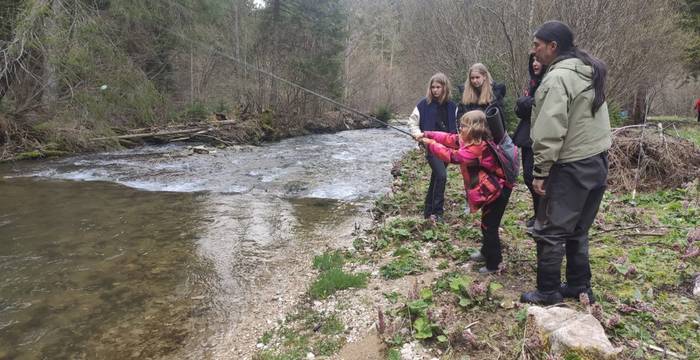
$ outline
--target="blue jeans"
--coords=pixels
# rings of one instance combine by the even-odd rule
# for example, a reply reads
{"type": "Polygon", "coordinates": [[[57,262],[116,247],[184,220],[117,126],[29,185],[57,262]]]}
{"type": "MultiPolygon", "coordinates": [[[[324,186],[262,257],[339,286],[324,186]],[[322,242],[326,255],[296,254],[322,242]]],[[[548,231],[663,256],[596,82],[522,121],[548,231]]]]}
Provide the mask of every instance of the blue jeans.
{"type": "Polygon", "coordinates": [[[424,209],[424,217],[427,218],[431,215],[442,215],[444,211],[444,194],[447,178],[447,163],[445,163],[434,155],[435,154],[428,153],[426,158],[432,170],[429,187],[426,195],[424,209]]]}

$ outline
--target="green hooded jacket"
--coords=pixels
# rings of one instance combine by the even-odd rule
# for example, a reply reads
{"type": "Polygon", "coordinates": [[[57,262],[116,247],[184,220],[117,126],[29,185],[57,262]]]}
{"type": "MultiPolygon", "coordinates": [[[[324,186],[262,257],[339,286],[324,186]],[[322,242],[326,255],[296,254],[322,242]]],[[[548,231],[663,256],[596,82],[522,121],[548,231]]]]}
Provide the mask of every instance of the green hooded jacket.
{"type": "Polygon", "coordinates": [[[535,165],[534,176],[539,178],[548,177],[551,166],[556,163],[566,163],[584,159],[609,150],[611,143],[610,124],[607,103],[603,103],[596,113],[592,115],[592,105],[594,98],[594,91],[592,87],[592,79],[593,69],[577,58],[569,58],[551,64],[539,88],[536,92],[532,113],[532,125],[530,135],[532,139],[535,165]]]}

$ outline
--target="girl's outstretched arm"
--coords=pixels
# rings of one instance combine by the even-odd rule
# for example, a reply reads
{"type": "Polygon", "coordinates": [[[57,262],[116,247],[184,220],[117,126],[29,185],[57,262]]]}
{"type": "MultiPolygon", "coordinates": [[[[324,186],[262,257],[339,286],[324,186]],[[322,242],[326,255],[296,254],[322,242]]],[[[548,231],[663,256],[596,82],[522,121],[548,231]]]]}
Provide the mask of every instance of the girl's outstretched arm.
{"type": "Polygon", "coordinates": [[[422,142],[425,144],[428,150],[442,161],[458,164],[464,164],[468,166],[479,165],[479,155],[473,151],[474,146],[460,148],[459,150],[449,148],[444,145],[426,137],[422,142]]]}
{"type": "Polygon", "coordinates": [[[435,140],[437,142],[449,148],[454,149],[459,149],[459,135],[445,132],[433,131],[427,131],[423,133],[424,137],[435,140]]]}
{"type": "Polygon", "coordinates": [[[456,151],[456,150],[448,148],[445,146],[433,140],[426,137],[422,142],[426,147],[428,151],[444,162],[455,163],[452,158],[452,153],[456,151]]]}

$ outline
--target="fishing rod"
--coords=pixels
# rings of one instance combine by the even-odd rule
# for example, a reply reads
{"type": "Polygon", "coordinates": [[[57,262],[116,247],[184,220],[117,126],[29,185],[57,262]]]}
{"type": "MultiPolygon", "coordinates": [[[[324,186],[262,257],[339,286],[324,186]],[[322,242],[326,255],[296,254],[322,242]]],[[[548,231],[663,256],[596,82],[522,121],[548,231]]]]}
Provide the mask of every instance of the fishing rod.
{"type": "Polygon", "coordinates": [[[211,51],[225,58],[238,63],[252,70],[256,71],[288,85],[313,95],[334,105],[340,108],[370,120],[375,121],[385,126],[409,136],[414,137],[411,133],[392,125],[373,116],[364,113],[351,107],[308,88],[283,78],[270,72],[248,63],[245,61],[221,51],[215,47],[210,45],[208,47],[201,41],[198,42],[191,39],[182,34],[176,33],[175,31],[161,27],[161,29],[170,33],[188,42],[202,47],[206,50],[211,51]]]}

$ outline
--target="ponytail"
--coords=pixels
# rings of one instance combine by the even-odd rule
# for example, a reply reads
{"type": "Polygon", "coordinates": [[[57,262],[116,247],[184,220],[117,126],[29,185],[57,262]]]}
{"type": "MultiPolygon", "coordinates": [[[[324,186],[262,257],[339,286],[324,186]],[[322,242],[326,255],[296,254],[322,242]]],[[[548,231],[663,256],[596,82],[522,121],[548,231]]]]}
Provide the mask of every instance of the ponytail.
{"type": "Polygon", "coordinates": [[[600,108],[606,100],[605,87],[608,69],[606,63],[602,60],[577,47],[573,47],[570,51],[573,57],[580,59],[583,63],[593,68],[592,87],[594,91],[594,98],[591,111],[594,115],[600,108]]]}

